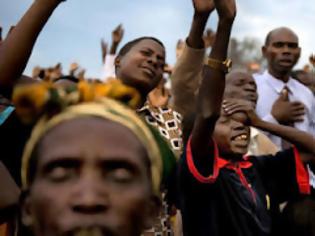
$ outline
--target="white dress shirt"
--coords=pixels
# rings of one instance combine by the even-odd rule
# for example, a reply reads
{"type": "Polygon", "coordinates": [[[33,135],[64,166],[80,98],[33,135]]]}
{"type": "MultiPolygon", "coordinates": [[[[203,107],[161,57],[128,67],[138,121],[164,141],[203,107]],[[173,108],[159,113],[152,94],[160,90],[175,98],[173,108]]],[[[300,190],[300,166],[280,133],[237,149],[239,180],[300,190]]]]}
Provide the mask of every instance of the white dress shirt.
{"type": "MultiPolygon", "coordinates": [[[[257,85],[258,99],[256,109],[257,115],[266,121],[274,123],[278,123],[276,119],[272,116],[271,112],[273,104],[278,98],[284,86],[287,86],[289,90],[289,101],[298,101],[302,102],[305,106],[305,114],[303,122],[295,122],[294,127],[300,130],[305,131],[315,136],[315,123],[314,119],[315,113],[315,101],[314,96],[310,90],[305,86],[293,78],[289,78],[288,82],[286,83],[274,77],[266,71],[262,74],[254,74],[253,76],[257,85]]],[[[281,138],[273,135],[268,134],[268,137],[281,149],[281,138]]]]}

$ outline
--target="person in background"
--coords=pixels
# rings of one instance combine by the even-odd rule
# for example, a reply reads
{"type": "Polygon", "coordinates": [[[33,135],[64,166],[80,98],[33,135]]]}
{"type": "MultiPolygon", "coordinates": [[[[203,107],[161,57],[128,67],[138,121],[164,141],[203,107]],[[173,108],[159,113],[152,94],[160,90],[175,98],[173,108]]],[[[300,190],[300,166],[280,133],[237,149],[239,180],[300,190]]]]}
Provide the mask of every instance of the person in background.
{"type": "Polygon", "coordinates": [[[103,81],[105,81],[109,78],[111,77],[115,77],[115,61],[117,50],[117,49],[123,38],[124,33],[124,29],[121,23],[112,31],[112,40],[110,50],[108,55],[107,52],[107,46],[104,40],[102,38],[101,43],[102,52],[103,64],[103,71],[101,77],[103,81]]]}
{"type": "MultiPolygon", "coordinates": [[[[164,71],[166,53],[164,45],[158,39],[151,37],[142,37],[131,41],[124,45],[119,52],[115,60],[115,67],[116,77],[124,84],[132,87],[138,90],[141,95],[141,100],[140,107],[137,111],[146,121],[150,125],[158,130],[173,151],[175,156],[179,156],[182,150],[181,133],[181,116],[176,112],[171,109],[159,109],[151,111],[149,106],[145,104],[148,93],[157,86],[162,78],[164,71]]],[[[11,97],[12,90],[21,73],[24,70],[38,36],[53,12],[63,1],[57,0],[36,0],[18,23],[15,29],[6,40],[0,50],[0,90],[6,97],[11,97]],[[11,55],[20,55],[18,58],[11,55]],[[16,45],[23,45],[17,48],[16,45]]],[[[159,223],[159,227],[154,229],[154,232],[171,233],[172,231],[168,222],[169,215],[168,206],[165,200],[165,210],[160,212],[163,216],[159,223]]]]}
{"type": "MultiPolygon", "coordinates": [[[[267,60],[268,66],[267,70],[262,74],[255,74],[253,75],[257,85],[258,99],[256,109],[258,116],[267,121],[279,124],[288,125],[309,133],[315,136],[315,123],[314,119],[315,109],[315,102],[312,92],[305,86],[290,76],[293,68],[296,64],[300,56],[301,50],[299,43],[298,37],[291,29],[284,27],[273,29],[269,32],[266,38],[264,46],[262,48],[262,53],[267,60]],[[285,96],[281,96],[284,92],[285,96]]],[[[280,149],[288,147],[288,142],[283,142],[280,138],[273,135],[269,135],[270,138],[280,149]]]]}

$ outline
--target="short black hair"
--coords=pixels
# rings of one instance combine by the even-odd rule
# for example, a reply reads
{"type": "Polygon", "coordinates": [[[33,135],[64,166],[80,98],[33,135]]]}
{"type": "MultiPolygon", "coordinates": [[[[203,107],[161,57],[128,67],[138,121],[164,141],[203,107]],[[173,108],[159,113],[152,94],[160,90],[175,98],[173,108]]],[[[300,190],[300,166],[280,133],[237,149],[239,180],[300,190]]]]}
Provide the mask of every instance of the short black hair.
{"type": "Polygon", "coordinates": [[[130,41],[123,46],[118,53],[117,57],[122,57],[126,55],[133,47],[134,46],[138,43],[143,40],[152,40],[156,42],[162,46],[164,48],[165,48],[164,44],[158,39],[154,37],[143,36],[145,37],[140,37],[135,39],[131,41],[130,41]]]}

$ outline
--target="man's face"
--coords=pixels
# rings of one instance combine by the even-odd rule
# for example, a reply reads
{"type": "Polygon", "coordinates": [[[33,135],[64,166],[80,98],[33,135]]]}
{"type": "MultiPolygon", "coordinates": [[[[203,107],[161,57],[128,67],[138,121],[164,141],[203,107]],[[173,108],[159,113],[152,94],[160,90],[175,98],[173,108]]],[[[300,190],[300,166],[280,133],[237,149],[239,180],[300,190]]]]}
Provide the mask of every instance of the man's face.
{"type": "Polygon", "coordinates": [[[216,123],[215,129],[213,135],[213,136],[217,143],[219,147],[220,151],[222,155],[238,154],[243,155],[247,153],[249,143],[250,139],[250,131],[249,127],[245,125],[248,119],[247,115],[242,112],[237,112],[230,116],[225,115],[223,111],[220,117],[216,123]]]}
{"type": "Polygon", "coordinates": [[[290,72],[297,62],[300,56],[301,49],[298,44],[298,39],[296,35],[291,31],[287,29],[280,29],[271,33],[269,43],[263,47],[263,53],[268,62],[268,66],[271,71],[280,74],[286,73],[290,72]]]}
{"type": "Polygon", "coordinates": [[[254,109],[256,107],[257,99],[258,99],[257,88],[256,84],[252,76],[246,73],[240,72],[232,72],[228,77],[228,78],[225,90],[225,96],[229,98],[243,99],[250,102],[254,109]]]}
{"type": "Polygon", "coordinates": [[[36,236],[108,235],[117,236],[139,235],[143,229],[145,222],[148,218],[153,197],[148,162],[145,149],[135,135],[125,127],[113,122],[91,117],[67,121],[55,127],[45,135],[40,144],[38,151],[38,161],[35,176],[24,204],[24,211],[28,217],[33,219],[32,228],[36,236]]]}
{"type": "Polygon", "coordinates": [[[153,40],[149,39],[142,40],[132,47],[128,53],[122,57],[118,58],[118,65],[116,59],[116,65],[117,77],[122,80],[124,84],[131,86],[137,89],[146,95],[153,89],[156,87],[163,76],[165,61],[165,50],[160,44],[153,40]]]}

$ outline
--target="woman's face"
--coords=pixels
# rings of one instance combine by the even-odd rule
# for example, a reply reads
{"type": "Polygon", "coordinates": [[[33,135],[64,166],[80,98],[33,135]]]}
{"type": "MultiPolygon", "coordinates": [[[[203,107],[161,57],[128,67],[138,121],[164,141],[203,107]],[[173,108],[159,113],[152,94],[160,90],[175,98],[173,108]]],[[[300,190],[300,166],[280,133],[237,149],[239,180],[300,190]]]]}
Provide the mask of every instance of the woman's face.
{"type": "Polygon", "coordinates": [[[122,80],[124,84],[131,86],[137,89],[145,96],[153,89],[158,85],[163,76],[165,61],[165,49],[157,42],[151,39],[144,39],[135,44],[124,56],[116,58],[116,69],[117,77],[122,80]]]}
{"type": "Polygon", "coordinates": [[[37,166],[35,176],[28,195],[25,201],[24,208],[27,213],[25,219],[32,219],[30,226],[35,230],[35,235],[48,236],[105,235],[116,236],[132,236],[140,234],[151,212],[153,194],[151,186],[149,166],[146,151],[142,144],[132,132],[123,126],[117,123],[96,118],[80,118],[59,124],[46,134],[39,145],[37,166]]]}

